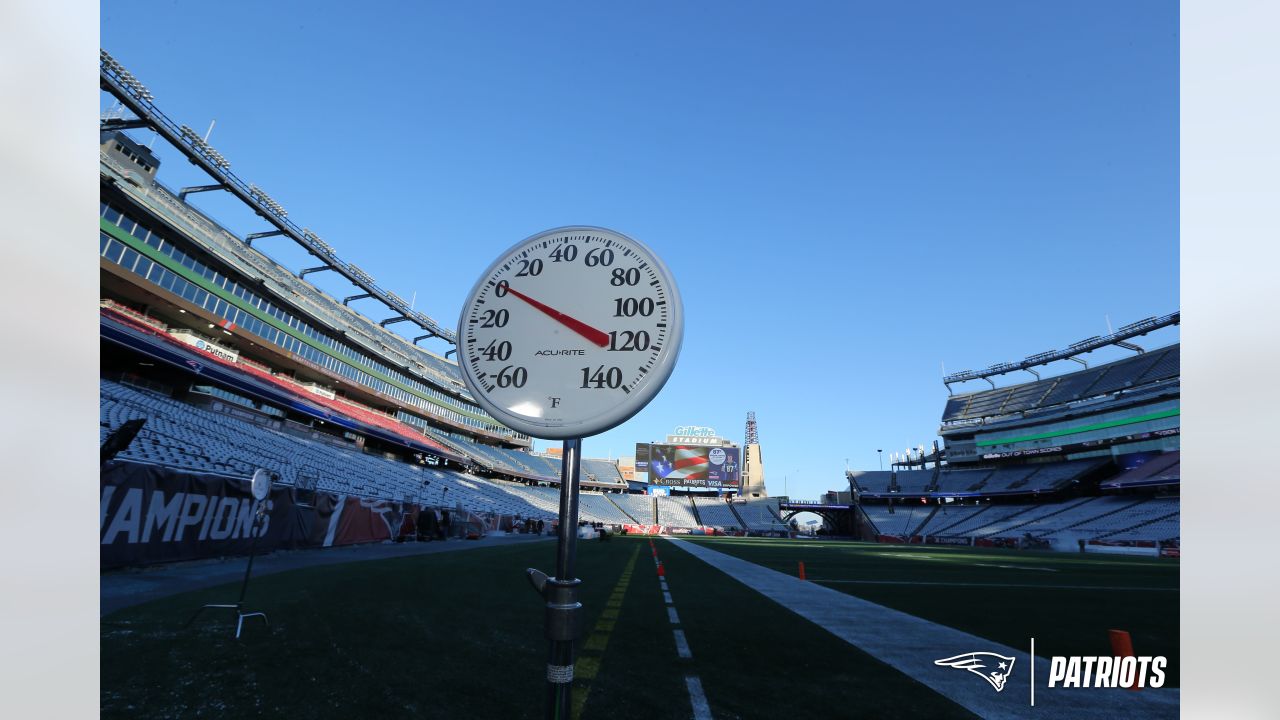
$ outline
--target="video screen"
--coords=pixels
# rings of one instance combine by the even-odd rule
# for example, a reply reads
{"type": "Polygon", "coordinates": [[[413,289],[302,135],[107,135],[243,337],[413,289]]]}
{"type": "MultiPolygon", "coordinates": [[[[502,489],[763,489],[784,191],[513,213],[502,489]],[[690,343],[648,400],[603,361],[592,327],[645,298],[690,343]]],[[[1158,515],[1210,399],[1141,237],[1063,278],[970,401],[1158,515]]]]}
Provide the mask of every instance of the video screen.
{"type": "MultiPolygon", "coordinates": [[[[739,448],[669,445],[649,445],[644,447],[649,482],[674,487],[720,489],[738,489],[740,482],[739,448]]],[[[641,454],[639,446],[637,450],[636,472],[641,473],[641,454]]]]}

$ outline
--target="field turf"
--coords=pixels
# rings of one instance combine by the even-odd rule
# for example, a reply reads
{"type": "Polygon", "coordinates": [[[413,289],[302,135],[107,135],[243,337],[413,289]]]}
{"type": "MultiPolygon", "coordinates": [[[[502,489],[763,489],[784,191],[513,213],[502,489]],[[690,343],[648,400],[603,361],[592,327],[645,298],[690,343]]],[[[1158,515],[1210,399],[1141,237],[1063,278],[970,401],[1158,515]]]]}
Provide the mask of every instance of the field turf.
{"type": "MultiPolygon", "coordinates": [[[[234,640],[231,614],[213,610],[185,629],[186,618],[203,603],[231,601],[239,588],[234,584],[171,597],[113,613],[101,622],[101,700],[103,717],[327,717],[538,718],[543,716],[545,652],[542,604],[523,576],[526,566],[551,571],[555,544],[547,542],[295,570],[254,579],[246,605],[269,614],[269,627],[249,619],[243,640],[234,640]]],[[[763,718],[789,715],[800,708],[819,717],[972,717],[968,712],[662,540],[656,542],[693,659],[678,659],[647,539],[580,542],[577,575],[584,580],[585,632],[574,689],[578,718],[688,718],[692,714],[684,677],[697,674],[716,718],[763,718]]],[[[794,575],[798,559],[804,559],[811,580],[1017,647],[1034,633],[1039,654],[1105,654],[1105,629],[1127,622],[1139,654],[1169,654],[1173,680],[1177,675],[1177,564],[1008,552],[927,551],[940,559],[926,560],[890,554],[925,556],[923,549],[801,541],[711,539],[696,541],[794,575]],[[1164,588],[1138,591],[1075,591],[838,583],[842,579],[1015,584],[1027,583],[1164,588]],[[975,563],[1053,567],[1057,572],[984,567],[975,563]]]]}
{"type": "Polygon", "coordinates": [[[1169,659],[1166,687],[1179,687],[1179,563],[1175,560],[1126,556],[935,546],[906,546],[828,541],[718,538],[693,540],[708,547],[793,576],[804,561],[807,579],[867,600],[1014,647],[1029,649],[1029,638],[1035,637],[1037,655],[1110,655],[1109,628],[1129,631],[1136,655],[1164,655],[1169,659]]]}

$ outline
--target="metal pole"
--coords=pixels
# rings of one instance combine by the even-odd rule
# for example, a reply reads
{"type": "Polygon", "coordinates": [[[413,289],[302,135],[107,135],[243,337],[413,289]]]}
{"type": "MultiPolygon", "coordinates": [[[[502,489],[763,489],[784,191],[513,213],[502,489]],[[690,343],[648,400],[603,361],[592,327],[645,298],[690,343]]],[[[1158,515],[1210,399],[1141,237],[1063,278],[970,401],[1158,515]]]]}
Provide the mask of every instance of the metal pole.
{"type": "Polygon", "coordinates": [[[555,576],[546,581],[544,596],[546,600],[546,635],[551,642],[547,670],[548,685],[546,715],[549,720],[569,720],[571,705],[571,693],[574,670],[574,644],[581,634],[581,605],[578,599],[578,587],[581,581],[574,577],[578,516],[581,439],[567,439],[563,444],[559,515],[559,533],[555,576]]]}
{"type": "Polygon", "coordinates": [[[265,501],[258,501],[258,505],[255,509],[255,516],[250,530],[251,536],[250,552],[241,588],[237,606],[242,606],[247,592],[247,588],[250,578],[254,559],[256,551],[256,543],[258,534],[258,530],[265,506],[265,501]]]}

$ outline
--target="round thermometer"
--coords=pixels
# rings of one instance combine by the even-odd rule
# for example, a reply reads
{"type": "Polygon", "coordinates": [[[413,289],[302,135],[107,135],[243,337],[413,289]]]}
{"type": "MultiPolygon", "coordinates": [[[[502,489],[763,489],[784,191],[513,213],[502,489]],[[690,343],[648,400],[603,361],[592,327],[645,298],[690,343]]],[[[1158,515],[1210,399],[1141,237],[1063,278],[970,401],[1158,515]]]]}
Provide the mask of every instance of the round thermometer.
{"type": "Polygon", "coordinates": [[[263,500],[269,495],[271,486],[271,480],[270,473],[263,469],[258,469],[254,473],[251,479],[251,493],[254,498],[259,501],[263,500]]]}
{"type": "Polygon", "coordinates": [[[466,300],[458,324],[458,360],[464,380],[478,403],[501,423],[517,431],[539,438],[560,439],[588,437],[615,427],[639,412],[661,389],[675,366],[683,335],[683,310],[675,281],[666,266],[648,247],[621,233],[597,227],[564,227],[535,234],[506,251],[484,272],[466,300]]]}

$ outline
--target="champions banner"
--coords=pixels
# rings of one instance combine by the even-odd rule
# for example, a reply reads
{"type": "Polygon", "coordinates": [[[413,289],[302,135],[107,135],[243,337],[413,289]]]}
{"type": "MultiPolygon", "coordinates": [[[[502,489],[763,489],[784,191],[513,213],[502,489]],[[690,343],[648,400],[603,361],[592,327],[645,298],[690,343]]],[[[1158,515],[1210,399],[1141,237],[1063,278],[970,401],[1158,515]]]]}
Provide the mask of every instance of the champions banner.
{"type": "MultiPolygon", "coordinates": [[[[101,473],[100,514],[100,565],[102,569],[248,554],[252,538],[255,503],[249,491],[249,481],[126,462],[112,462],[101,473]]],[[[265,502],[267,510],[257,530],[257,552],[267,553],[274,550],[344,545],[391,540],[414,532],[418,514],[424,510],[418,505],[316,492],[310,505],[295,502],[293,487],[273,487],[265,502]]]]}

